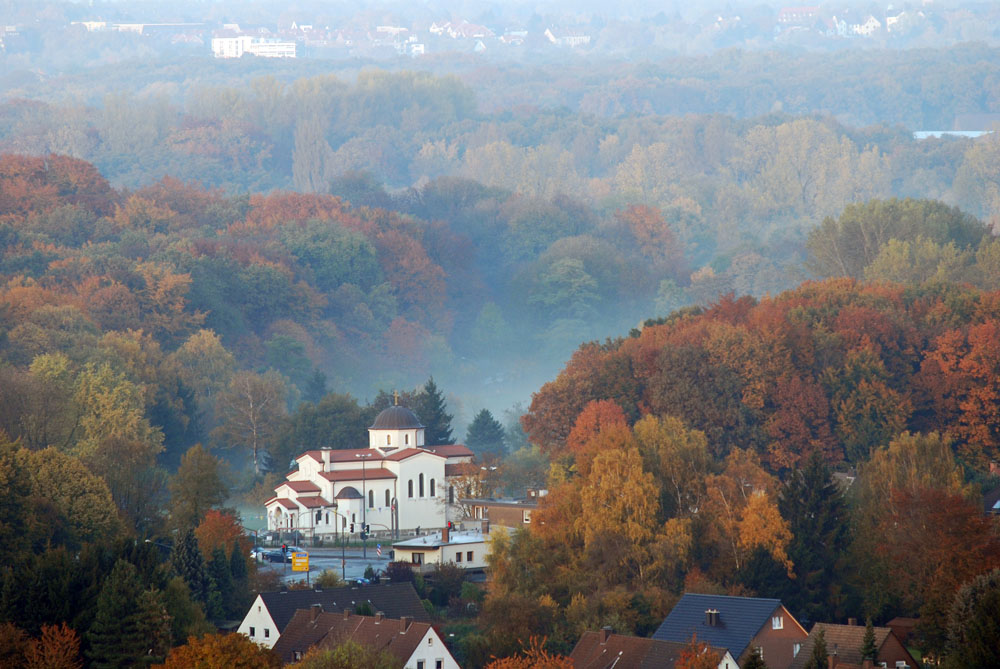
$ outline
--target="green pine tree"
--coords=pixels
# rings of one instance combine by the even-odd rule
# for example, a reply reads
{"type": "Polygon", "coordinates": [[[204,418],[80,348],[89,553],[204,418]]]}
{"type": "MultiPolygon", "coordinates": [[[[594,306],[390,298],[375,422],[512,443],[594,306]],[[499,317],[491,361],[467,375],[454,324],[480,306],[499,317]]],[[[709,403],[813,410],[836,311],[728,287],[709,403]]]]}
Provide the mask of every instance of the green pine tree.
{"type": "Polygon", "coordinates": [[[210,590],[210,602],[214,595],[218,595],[218,604],[210,607],[209,616],[213,618],[221,618],[234,614],[235,607],[233,602],[234,588],[229,561],[222,547],[216,547],[213,552],[211,559],[208,563],[208,572],[212,586],[210,590]]]}
{"type": "Polygon", "coordinates": [[[466,445],[478,455],[488,454],[502,455],[505,451],[505,431],[503,425],[495,419],[491,412],[484,408],[477,414],[468,429],[466,437],[466,445]]]}
{"type": "Polygon", "coordinates": [[[315,367],[311,376],[307,379],[303,394],[303,400],[316,405],[327,393],[327,376],[320,370],[315,367]]]}
{"type": "Polygon", "coordinates": [[[139,600],[138,633],[140,638],[144,640],[146,650],[143,658],[145,664],[149,665],[163,662],[172,645],[172,636],[171,618],[166,609],[163,595],[159,590],[147,589],[142,592],[139,600]]]}
{"type": "Polygon", "coordinates": [[[862,646],[860,651],[862,656],[862,660],[868,659],[875,663],[878,652],[876,645],[874,628],[870,616],[866,621],[866,627],[862,646]]]}
{"type": "Polygon", "coordinates": [[[170,561],[172,572],[183,578],[190,590],[192,597],[203,604],[207,604],[209,592],[209,578],[204,558],[198,546],[193,530],[189,529],[180,535],[171,552],[170,561]]]}
{"type": "Polygon", "coordinates": [[[767,669],[767,665],[761,656],[760,653],[755,650],[742,666],[745,669],[767,669]]]}
{"type": "Polygon", "coordinates": [[[820,628],[815,637],[812,653],[809,659],[804,666],[804,669],[825,669],[828,665],[828,652],[826,644],[824,630],[820,628]]]}
{"type": "Polygon", "coordinates": [[[148,646],[140,624],[141,613],[140,600],[143,590],[134,565],[119,559],[104,583],[97,601],[95,619],[87,633],[90,649],[86,652],[93,668],[116,668],[130,666],[139,663],[146,654],[148,646]]]}
{"type": "Polygon", "coordinates": [[[425,444],[433,446],[453,443],[451,423],[453,416],[447,413],[445,400],[442,394],[431,377],[424,386],[423,390],[416,398],[417,406],[411,407],[425,427],[425,444]]]}

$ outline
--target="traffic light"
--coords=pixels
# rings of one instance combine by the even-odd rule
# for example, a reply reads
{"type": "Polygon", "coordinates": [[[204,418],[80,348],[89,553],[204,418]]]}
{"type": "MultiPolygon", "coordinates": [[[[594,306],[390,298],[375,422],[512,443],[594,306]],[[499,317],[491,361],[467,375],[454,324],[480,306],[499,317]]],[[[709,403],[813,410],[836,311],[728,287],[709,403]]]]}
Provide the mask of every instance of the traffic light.
{"type": "Polygon", "coordinates": [[[355,530],[355,526],[353,522],[351,524],[350,522],[349,531],[352,535],[353,534],[355,530]]]}
{"type": "Polygon", "coordinates": [[[283,544],[281,548],[282,554],[283,556],[287,555],[287,544],[283,544]]]}
{"type": "Polygon", "coordinates": [[[454,528],[453,522],[452,521],[448,521],[447,523],[447,527],[449,531],[453,530],[454,528]]]}
{"type": "Polygon", "coordinates": [[[366,535],[369,534],[370,534],[370,524],[365,524],[364,527],[364,531],[366,535]]]}

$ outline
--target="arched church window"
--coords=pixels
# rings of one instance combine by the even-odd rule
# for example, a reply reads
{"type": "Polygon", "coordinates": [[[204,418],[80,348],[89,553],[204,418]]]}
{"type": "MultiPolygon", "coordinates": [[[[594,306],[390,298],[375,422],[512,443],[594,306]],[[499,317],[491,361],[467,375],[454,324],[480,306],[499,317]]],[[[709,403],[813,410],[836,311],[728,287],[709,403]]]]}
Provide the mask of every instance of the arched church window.
{"type": "Polygon", "coordinates": [[[409,498],[413,498],[414,494],[414,490],[413,481],[412,479],[408,481],[408,496],[409,498]]]}
{"type": "Polygon", "coordinates": [[[431,478],[429,482],[429,489],[430,497],[435,497],[435,479],[431,478]]]}
{"type": "Polygon", "coordinates": [[[387,488],[385,491],[385,502],[384,506],[388,508],[391,504],[390,497],[390,490],[387,488]]]}
{"type": "Polygon", "coordinates": [[[374,490],[369,490],[368,493],[368,502],[369,508],[374,508],[374,490]]]}
{"type": "Polygon", "coordinates": [[[419,477],[419,497],[425,497],[424,482],[424,474],[420,472],[419,477]]]}

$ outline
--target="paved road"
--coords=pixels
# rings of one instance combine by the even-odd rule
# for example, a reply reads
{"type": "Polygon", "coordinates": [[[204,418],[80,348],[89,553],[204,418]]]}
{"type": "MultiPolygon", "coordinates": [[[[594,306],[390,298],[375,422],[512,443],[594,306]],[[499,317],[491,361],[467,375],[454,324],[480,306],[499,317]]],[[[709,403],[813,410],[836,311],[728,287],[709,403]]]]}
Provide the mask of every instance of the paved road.
{"type": "MultiPolygon", "coordinates": [[[[329,569],[334,571],[339,575],[346,575],[347,581],[362,577],[369,565],[378,572],[384,572],[389,562],[388,549],[383,546],[383,555],[378,557],[375,544],[367,548],[367,558],[363,557],[363,549],[350,547],[344,550],[344,559],[342,564],[341,549],[332,547],[312,548],[308,549],[309,556],[310,578],[315,577],[324,570],[329,569]]],[[[262,562],[258,567],[272,570],[282,574],[282,581],[290,583],[306,580],[306,572],[293,572],[290,562],[285,564],[262,562]]]]}

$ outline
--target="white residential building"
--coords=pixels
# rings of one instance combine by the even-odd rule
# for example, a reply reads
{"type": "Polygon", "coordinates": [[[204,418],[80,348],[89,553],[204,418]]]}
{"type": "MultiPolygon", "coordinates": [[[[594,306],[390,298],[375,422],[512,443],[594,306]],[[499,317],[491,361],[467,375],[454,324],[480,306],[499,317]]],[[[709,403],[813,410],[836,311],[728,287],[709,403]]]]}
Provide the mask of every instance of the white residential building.
{"type": "Polygon", "coordinates": [[[215,58],[240,58],[246,55],[269,58],[296,58],[296,43],[292,41],[286,41],[276,38],[262,37],[250,35],[212,37],[212,50],[215,58]]]}
{"type": "Polygon", "coordinates": [[[409,562],[414,565],[437,565],[453,563],[467,570],[480,570],[486,568],[487,541],[489,536],[480,530],[466,531],[454,531],[444,528],[441,532],[396,542],[392,546],[394,553],[394,560],[398,562],[409,562]]]}

